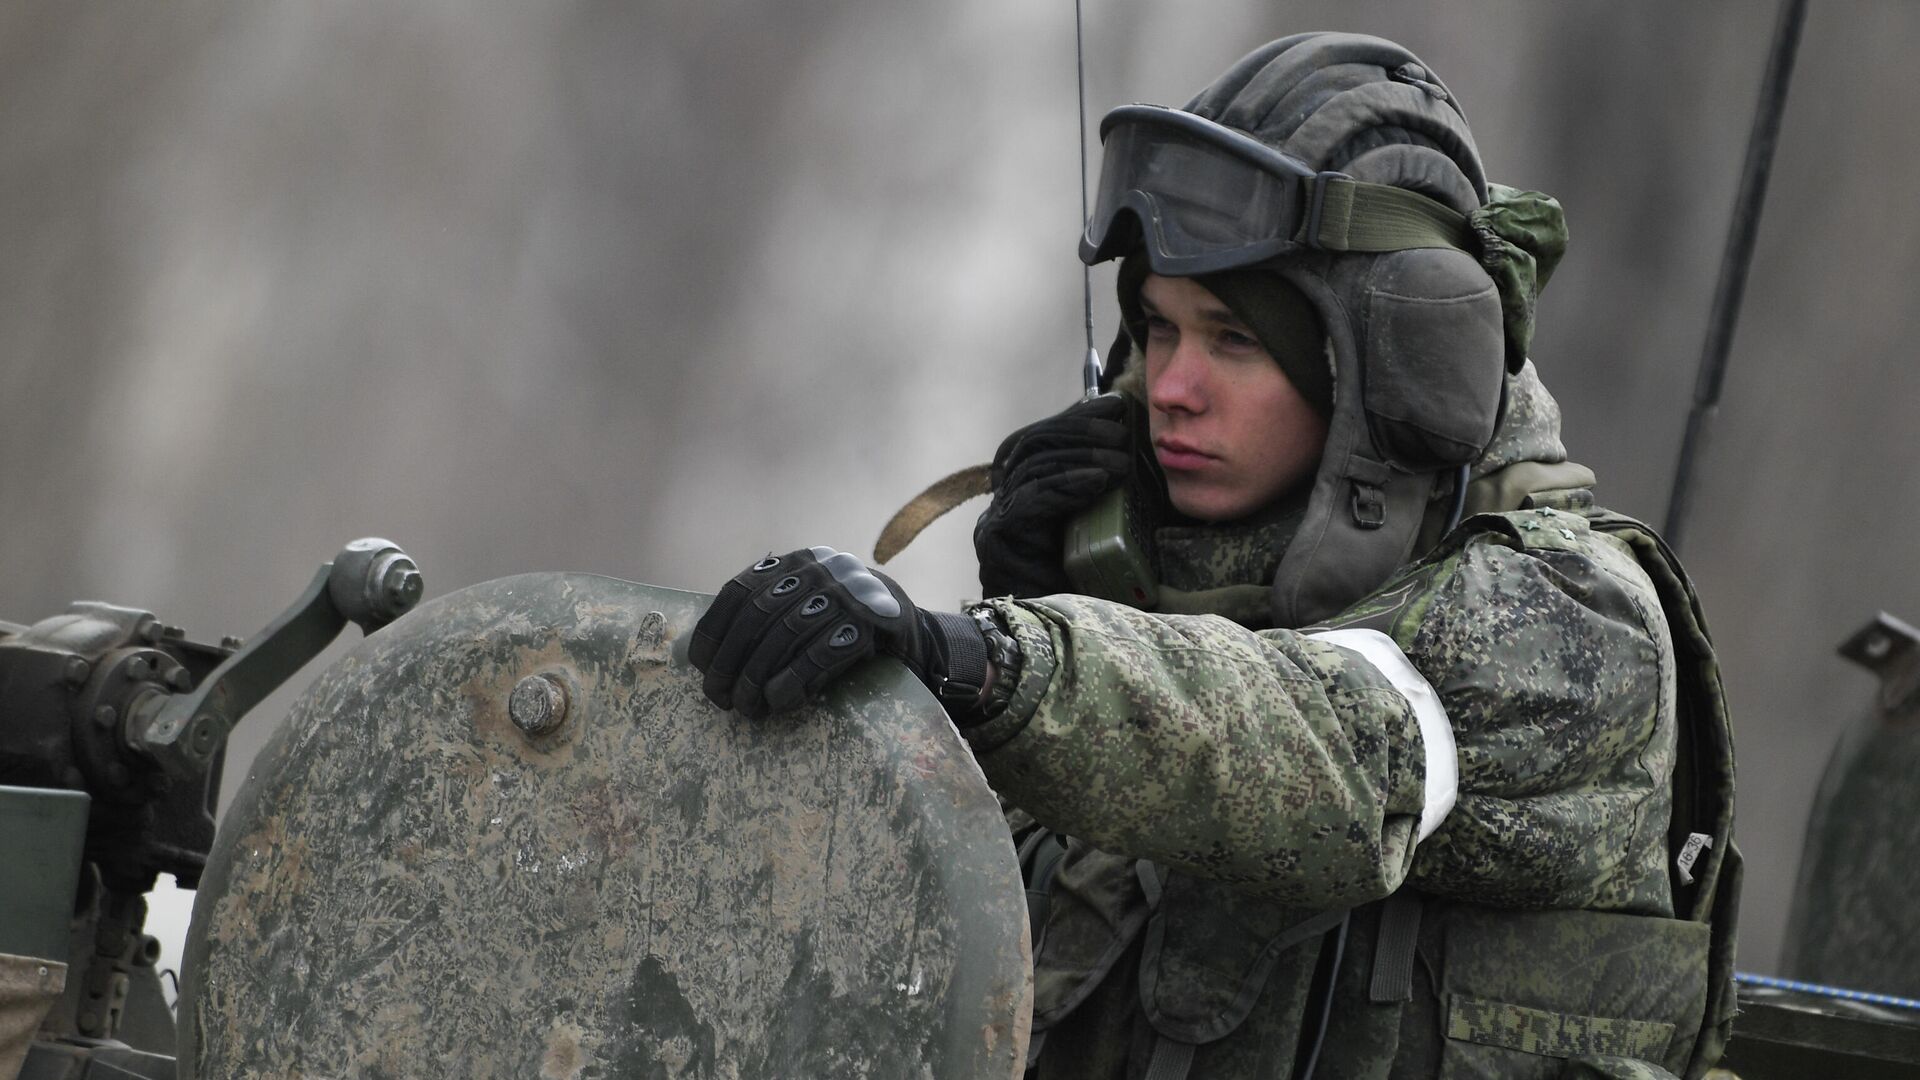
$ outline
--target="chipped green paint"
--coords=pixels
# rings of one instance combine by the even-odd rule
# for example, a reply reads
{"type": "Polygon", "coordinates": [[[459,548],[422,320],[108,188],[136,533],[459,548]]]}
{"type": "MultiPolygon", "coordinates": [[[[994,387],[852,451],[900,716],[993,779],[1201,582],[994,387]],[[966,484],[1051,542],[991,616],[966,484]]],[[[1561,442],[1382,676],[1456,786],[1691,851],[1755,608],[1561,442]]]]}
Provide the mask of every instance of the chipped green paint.
{"type": "Polygon", "coordinates": [[[874,663],[797,717],[756,725],[715,709],[703,699],[681,642],[709,598],[586,575],[537,574],[484,583],[429,604],[364,643],[317,680],[273,737],[224,822],[197,901],[181,1009],[183,1075],[205,1077],[398,1076],[527,1077],[1015,1077],[1023,1060],[1030,1006],[1024,900],[1000,808],[951,725],[927,693],[895,664],[874,663]],[[508,717],[511,691],[529,675],[547,675],[563,688],[565,714],[549,733],[528,737],[508,717]]]}

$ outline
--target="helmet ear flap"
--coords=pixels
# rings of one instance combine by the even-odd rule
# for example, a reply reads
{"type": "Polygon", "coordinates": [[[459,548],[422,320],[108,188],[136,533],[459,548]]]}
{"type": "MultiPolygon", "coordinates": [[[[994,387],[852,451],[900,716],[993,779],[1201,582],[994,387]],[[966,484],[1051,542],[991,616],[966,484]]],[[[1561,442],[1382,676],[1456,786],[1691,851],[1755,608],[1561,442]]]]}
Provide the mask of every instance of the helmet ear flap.
{"type": "Polygon", "coordinates": [[[1499,414],[1506,371],[1504,327],[1498,289],[1477,261],[1461,252],[1444,249],[1414,249],[1378,257],[1365,293],[1362,395],[1367,424],[1377,451],[1393,464],[1410,472],[1428,472],[1467,465],[1480,457],[1493,437],[1499,414]]]}

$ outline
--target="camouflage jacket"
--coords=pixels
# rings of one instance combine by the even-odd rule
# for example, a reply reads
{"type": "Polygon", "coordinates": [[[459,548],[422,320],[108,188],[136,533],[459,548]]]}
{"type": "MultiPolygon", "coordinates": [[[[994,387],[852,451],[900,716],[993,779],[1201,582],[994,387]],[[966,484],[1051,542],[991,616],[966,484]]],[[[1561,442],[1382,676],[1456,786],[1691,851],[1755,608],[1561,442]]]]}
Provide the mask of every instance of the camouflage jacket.
{"type": "Polygon", "coordinates": [[[1675,921],[1667,863],[1676,731],[1676,657],[1662,600],[1630,543],[1592,526],[1594,512],[1577,499],[1562,505],[1477,514],[1332,624],[1384,631],[1438,694],[1457,742],[1458,802],[1432,835],[1415,843],[1426,782],[1426,747],[1409,703],[1366,658],[1304,630],[1247,628],[1221,617],[1150,614],[1079,595],[990,602],[1021,645],[1025,660],[1010,708],[968,734],[987,778],[1014,805],[1016,834],[1036,821],[1070,837],[1035,960],[1035,1027],[1049,1042],[1038,1076],[1119,1078],[1144,1075],[1157,1031],[1198,1045],[1191,1076],[1288,1076],[1298,1063],[1316,969],[1340,969],[1335,1001],[1382,990],[1370,958],[1380,948],[1383,898],[1421,896],[1427,908],[1416,949],[1428,984],[1390,1021],[1336,1008],[1318,1077],[1444,1075],[1557,1076],[1568,1061],[1687,1060],[1706,982],[1705,925],[1675,921]],[[1466,995],[1439,968],[1488,968],[1487,956],[1443,962],[1449,943],[1505,935],[1504,959],[1466,995]],[[1335,942],[1324,913],[1349,912],[1335,942]],[[1600,957],[1614,958],[1598,990],[1595,976],[1600,957]],[[1448,1036],[1402,1038],[1416,1028],[1448,1036]]]}
{"type": "Polygon", "coordinates": [[[1161,616],[1080,595],[991,602],[1022,646],[1025,661],[1011,708],[972,735],[981,765],[998,790],[1048,826],[1095,844],[1289,904],[1317,907],[1350,906],[1382,898],[1407,881],[1432,894],[1506,905],[1670,913],[1664,858],[1674,731],[1673,653],[1657,595],[1625,543],[1590,529],[1582,515],[1542,509],[1492,516],[1413,565],[1333,625],[1371,625],[1391,636],[1438,693],[1456,734],[1461,772],[1459,801],[1433,837],[1412,844],[1425,784],[1425,753],[1411,707],[1371,663],[1344,648],[1291,629],[1251,631],[1218,616],[1161,616]]]}

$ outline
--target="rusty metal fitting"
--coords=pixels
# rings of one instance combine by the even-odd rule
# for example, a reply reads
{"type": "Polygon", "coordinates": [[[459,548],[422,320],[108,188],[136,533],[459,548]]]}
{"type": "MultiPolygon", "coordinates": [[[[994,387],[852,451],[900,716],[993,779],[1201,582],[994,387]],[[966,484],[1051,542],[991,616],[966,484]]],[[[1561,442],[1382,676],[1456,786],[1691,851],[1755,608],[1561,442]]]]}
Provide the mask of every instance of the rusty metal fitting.
{"type": "Polygon", "coordinates": [[[539,673],[522,678],[509,696],[508,709],[510,719],[522,733],[530,738],[548,735],[559,729],[567,719],[569,695],[564,682],[555,674],[539,673]]]}

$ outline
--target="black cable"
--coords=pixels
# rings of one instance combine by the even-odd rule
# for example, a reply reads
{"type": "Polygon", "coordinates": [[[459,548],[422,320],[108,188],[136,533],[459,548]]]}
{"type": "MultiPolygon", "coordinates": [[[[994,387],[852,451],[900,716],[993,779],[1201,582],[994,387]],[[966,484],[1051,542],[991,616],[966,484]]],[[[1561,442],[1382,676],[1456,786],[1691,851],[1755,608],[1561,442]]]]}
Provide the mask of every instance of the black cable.
{"type": "Polygon", "coordinates": [[[1315,975],[1316,991],[1319,995],[1317,1023],[1303,1063],[1298,1073],[1298,1080],[1311,1080],[1317,1066],[1329,1028],[1335,988],[1340,976],[1351,918],[1350,911],[1333,931],[1334,946],[1330,965],[1315,975]]]}
{"type": "Polygon", "coordinates": [[[1467,489],[1471,474],[1471,464],[1464,464],[1459,467],[1455,477],[1455,489],[1452,496],[1448,520],[1442,535],[1452,532],[1459,524],[1463,516],[1465,506],[1467,489]]]}

